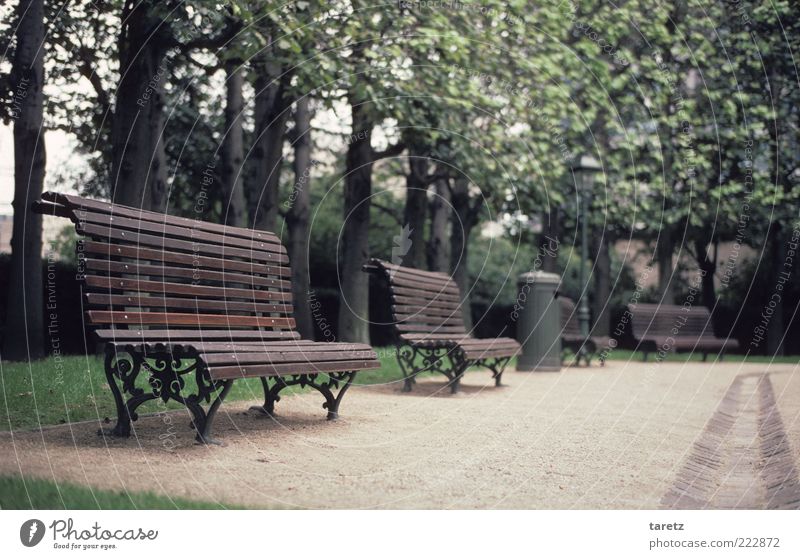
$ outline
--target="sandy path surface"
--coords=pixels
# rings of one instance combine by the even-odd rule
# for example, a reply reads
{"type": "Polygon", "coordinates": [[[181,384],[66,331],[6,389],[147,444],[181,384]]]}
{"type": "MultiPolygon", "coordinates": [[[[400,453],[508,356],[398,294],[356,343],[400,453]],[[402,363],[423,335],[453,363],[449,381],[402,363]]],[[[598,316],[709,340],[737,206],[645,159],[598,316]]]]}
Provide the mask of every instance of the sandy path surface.
{"type": "MultiPolygon", "coordinates": [[[[278,421],[247,413],[249,402],[226,403],[217,419],[216,433],[227,446],[210,448],[194,445],[187,415],[181,412],[143,418],[136,425],[136,436],[126,440],[97,437],[98,423],[81,423],[32,432],[0,433],[0,472],[73,482],[106,489],[146,490],[180,497],[256,507],[361,508],[656,508],[670,505],[669,496],[697,485],[683,477],[721,405],[728,399],[757,392],[758,383],[743,382],[733,395],[731,387],[738,376],[768,376],[782,423],[784,466],[797,464],[800,441],[800,371],[791,365],[611,362],[605,367],[563,369],[561,373],[505,373],[506,388],[494,389],[488,373],[469,372],[461,393],[451,397],[439,378],[421,379],[412,394],[400,394],[398,385],[354,387],[343,400],[341,420],[326,422],[318,393],[287,397],[278,404],[278,421]]],[[[708,483],[716,483],[712,498],[700,506],[726,506],[733,491],[743,490],[747,507],[768,507],[767,493],[757,461],[760,447],[759,425],[775,435],[774,412],[766,423],[753,406],[736,404],[734,414],[743,414],[730,439],[717,443],[726,454],[717,469],[727,470],[708,483]],[[740,455],[756,459],[753,468],[742,470],[740,455]]]]}

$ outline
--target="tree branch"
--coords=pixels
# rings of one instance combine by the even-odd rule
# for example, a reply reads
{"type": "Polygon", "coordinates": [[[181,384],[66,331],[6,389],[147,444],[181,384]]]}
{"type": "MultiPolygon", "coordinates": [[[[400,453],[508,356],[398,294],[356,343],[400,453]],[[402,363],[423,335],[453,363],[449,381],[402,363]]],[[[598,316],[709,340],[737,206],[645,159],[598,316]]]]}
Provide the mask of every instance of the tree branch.
{"type": "Polygon", "coordinates": [[[406,147],[405,143],[401,141],[394,145],[390,146],[386,149],[381,151],[373,151],[372,161],[375,162],[381,159],[398,155],[404,151],[406,147]]]}

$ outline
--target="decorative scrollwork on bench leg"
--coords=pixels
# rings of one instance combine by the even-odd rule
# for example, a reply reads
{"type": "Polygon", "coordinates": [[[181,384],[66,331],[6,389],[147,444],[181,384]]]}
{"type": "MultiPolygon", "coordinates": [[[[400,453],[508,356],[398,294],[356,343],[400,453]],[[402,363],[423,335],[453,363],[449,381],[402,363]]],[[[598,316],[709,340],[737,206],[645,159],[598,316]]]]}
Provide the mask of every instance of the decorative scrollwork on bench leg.
{"type": "Polygon", "coordinates": [[[398,347],[398,361],[404,377],[403,392],[410,392],[418,374],[429,371],[445,375],[448,379],[452,393],[457,393],[461,379],[468,365],[460,349],[447,347],[429,348],[409,346],[398,347]]]}
{"type": "Polygon", "coordinates": [[[185,368],[181,368],[182,362],[181,357],[158,356],[155,360],[155,367],[149,367],[151,371],[150,383],[155,394],[165,402],[169,399],[176,401],[184,405],[190,412],[192,416],[192,426],[197,432],[196,441],[201,444],[222,444],[211,437],[211,429],[216,412],[231,388],[233,380],[212,380],[205,366],[195,358],[193,364],[185,368]],[[184,395],[185,382],[183,375],[194,371],[195,384],[198,392],[184,395]],[[203,410],[202,403],[210,403],[208,411],[203,410]],[[219,390],[217,397],[211,402],[211,396],[219,390]]]}
{"type": "Polygon", "coordinates": [[[418,354],[418,350],[410,346],[397,346],[397,353],[398,363],[404,378],[403,392],[410,392],[413,386],[416,382],[416,374],[422,370],[415,369],[414,362],[418,354]]]}
{"type": "Polygon", "coordinates": [[[121,437],[129,437],[131,432],[131,421],[137,420],[136,408],[146,401],[156,398],[135,385],[142,366],[143,359],[140,353],[132,351],[119,351],[110,344],[106,346],[104,365],[106,377],[114,399],[117,413],[117,424],[111,429],[105,430],[101,429],[97,434],[121,437]],[[130,394],[130,398],[126,402],[122,394],[130,394]]]}
{"type": "Polygon", "coordinates": [[[135,411],[142,403],[159,398],[165,403],[172,399],[184,405],[192,415],[192,425],[197,431],[197,442],[208,443],[214,442],[210,435],[214,416],[231,387],[233,380],[215,381],[211,379],[206,368],[193,353],[189,354],[165,351],[161,351],[148,354],[132,350],[118,351],[114,346],[107,346],[105,363],[106,375],[114,397],[118,415],[117,425],[107,433],[117,436],[129,436],[131,431],[131,422],[139,419],[135,411]],[[194,373],[197,390],[195,394],[185,395],[185,376],[194,373]],[[144,370],[148,375],[146,389],[136,385],[138,376],[144,370]],[[221,388],[222,389],[212,404],[210,396],[221,388]],[[203,402],[210,403],[207,413],[202,406],[203,402]],[[126,392],[130,397],[126,402],[123,397],[126,392]]]}
{"type": "Polygon", "coordinates": [[[287,386],[298,385],[302,388],[308,386],[313,388],[322,394],[326,400],[322,407],[327,410],[327,420],[333,420],[338,418],[338,412],[340,403],[355,377],[356,371],[347,371],[345,372],[337,372],[313,374],[307,374],[293,375],[288,380],[284,377],[280,378],[283,383],[282,389],[287,386]],[[326,376],[327,380],[323,382],[319,382],[319,376],[323,374],[326,376]],[[334,395],[333,389],[339,388],[338,394],[334,395]],[[340,386],[344,380],[344,385],[340,386]]]}
{"type": "Polygon", "coordinates": [[[275,377],[261,377],[261,381],[264,392],[265,400],[263,406],[251,406],[250,410],[270,417],[274,416],[274,409],[275,405],[280,399],[279,393],[284,389],[289,386],[283,377],[277,376],[275,377]],[[269,379],[273,379],[272,387],[269,384],[269,379]]]}
{"type": "Polygon", "coordinates": [[[511,357],[504,357],[500,358],[490,358],[483,360],[480,364],[491,370],[493,374],[492,377],[495,381],[495,386],[502,386],[501,379],[503,372],[510,361],[511,357]]]}

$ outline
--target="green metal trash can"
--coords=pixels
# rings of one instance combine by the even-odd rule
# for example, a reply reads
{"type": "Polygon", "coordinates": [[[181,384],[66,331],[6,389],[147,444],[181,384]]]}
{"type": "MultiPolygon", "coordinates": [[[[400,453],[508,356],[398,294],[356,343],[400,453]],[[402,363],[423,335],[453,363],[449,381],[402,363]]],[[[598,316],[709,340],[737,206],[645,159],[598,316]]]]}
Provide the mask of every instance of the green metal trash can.
{"type": "Polygon", "coordinates": [[[519,289],[518,294],[517,340],[522,346],[522,351],[518,358],[516,370],[521,371],[561,371],[561,330],[560,307],[555,298],[560,279],[559,275],[537,271],[520,274],[518,283],[519,289]]]}

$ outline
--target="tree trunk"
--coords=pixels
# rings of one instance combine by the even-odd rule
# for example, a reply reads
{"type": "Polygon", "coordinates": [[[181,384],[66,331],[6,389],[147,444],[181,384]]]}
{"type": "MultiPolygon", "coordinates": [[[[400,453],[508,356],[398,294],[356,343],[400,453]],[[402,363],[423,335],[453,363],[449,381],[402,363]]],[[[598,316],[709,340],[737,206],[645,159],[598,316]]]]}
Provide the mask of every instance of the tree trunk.
{"type": "Polygon", "coordinates": [[[226,65],[227,80],[226,85],[225,128],[225,134],[221,148],[221,179],[224,192],[224,222],[228,225],[240,227],[247,227],[248,219],[244,190],[242,172],[243,158],[243,101],[242,90],[244,81],[243,70],[238,61],[228,61],[226,65]]]}
{"type": "Polygon", "coordinates": [[[163,196],[165,185],[162,181],[166,172],[163,159],[159,154],[158,138],[163,127],[163,86],[167,72],[164,62],[169,43],[164,34],[171,34],[169,27],[153,14],[153,2],[141,2],[123,10],[123,28],[119,45],[120,67],[120,78],[117,88],[114,116],[111,133],[113,157],[112,164],[112,198],[114,202],[149,209],[163,196]]]}
{"type": "Polygon", "coordinates": [[[427,157],[415,150],[410,150],[409,157],[409,163],[410,171],[406,178],[407,187],[404,214],[404,226],[409,228],[409,234],[410,246],[408,252],[398,264],[425,270],[426,259],[425,234],[425,224],[427,215],[427,179],[429,163],[427,157]]]}
{"type": "Polygon", "coordinates": [[[450,201],[450,188],[447,179],[438,179],[434,186],[434,194],[430,203],[430,236],[428,250],[428,267],[432,271],[449,273],[448,225],[451,212],[450,201]]]}
{"type": "MultiPolygon", "coordinates": [[[[766,350],[768,356],[780,356],[784,354],[784,344],[783,340],[785,332],[784,325],[783,300],[786,296],[785,292],[778,291],[776,286],[780,283],[781,273],[785,272],[786,247],[782,230],[780,223],[773,223],[770,228],[769,235],[771,239],[769,253],[771,258],[770,269],[770,279],[768,297],[781,296],[776,305],[772,308],[773,312],[768,325],[766,339],[766,350]]],[[[769,304],[772,299],[767,299],[764,303],[769,304]]],[[[786,282],[780,285],[788,285],[786,282]]]]}
{"type": "Polygon", "coordinates": [[[29,211],[30,204],[40,198],[43,188],[46,160],[43,123],[44,47],[44,12],[42,0],[23,0],[18,4],[19,24],[17,30],[17,46],[11,74],[11,85],[13,89],[14,127],[14,183],[15,187],[13,205],[14,214],[11,246],[12,250],[3,356],[8,361],[42,358],[44,353],[43,296],[41,252],[42,248],[42,216],[29,211]]]}
{"type": "Polygon", "coordinates": [[[593,314],[595,321],[592,331],[595,336],[608,336],[610,331],[611,309],[610,301],[611,289],[611,261],[610,250],[611,240],[608,234],[601,231],[597,231],[596,243],[597,247],[594,271],[594,283],[593,314]]]}
{"type": "Polygon", "coordinates": [[[697,255],[698,266],[701,271],[701,288],[703,305],[707,307],[709,311],[713,310],[716,304],[716,296],[714,284],[714,275],[716,271],[716,256],[713,260],[709,257],[704,238],[697,238],[695,241],[695,251],[697,255]]]}
{"type": "Polygon", "coordinates": [[[674,304],[674,282],[673,273],[674,269],[673,262],[674,246],[668,230],[666,227],[660,231],[657,243],[656,250],[656,256],[658,267],[658,277],[659,281],[658,285],[660,302],[664,304],[674,304]]]}
{"type": "Polygon", "coordinates": [[[342,251],[339,269],[341,288],[338,323],[338,331],[341,341],[369,343],[368,312],[368,276],[360,269],[369,257],[369,245],[368,240],[370,217],[371,176],[373,164],[373,151],[371,145],[372,130],[374,126],[368,115],[365,104],[352,103],[352,124],[353,140],[347,148],[344,188],[344,219],[342,241],[342,251]]]}
{"type": "Polygon", "coordinates": [[[550,211],[543,214],[542,219],[542,232],[539,239],[539,251],[542,261],[541,270],[550,273],[559,273],[558,266],[558,254],[560,230],[560,209],[556,206],[551,206],[550,211]]]}
{"type": "Polygon", "coordinates": [[[314,333],[311,310],[309,304],[310,281],[309,260],[309,250],[310,234],[309,225],[310,203],[310,187],[312,164],[311,155],[312,151],[311,136],[311,115],[308,96],[297,100],[295,115],[295,126],[294,161],[295,183],[290,199],[285,203],[289,204],[285,219],[288,231],[288,250],[291,261],[291,277],[294,306],[294,313],[297,329],[304,339],[313,339],[314,333]]]}
{"type": "Polygon", "coordinates": [[[156,121],[150,126],[151,140],[153,147],[153,156],[148,180],[149,190],[149,209],[163,213],[167,213],[168,196],[169,190],[167,176],[167,165],[165,145],[165,122],[163,90],[159,86],[159,93],[152,103],[158,104],[154,117],[156,121]]]}
{"type": "Polygon", "coordinates": [[[250,204],[254,209],[255,214],[252,221],[257,229],[275,231],[278,213],[278,197],[283,158],[283,147],[291,102],[286,97],[283,84],[275,80],[276,70],[266,65],[262,65],[257,68],[258,78],[255,85],[256,91],[254,114],[256,139],[253,154],[253,161],[256,166],[254,184],[248,188],[250,204]]]}
{"type": "Polygon", "coordinates": [[[473,325],[469,295],[469,278],[468,265],[469,239],[475,220],[470,202],[469,189],[469,180],[459,176],[454,182],[451,199],[453,209],[452,218],[451,252],[451,275],[458,286],[462,297],[461,304],[462,314],[465,327],[468,332],[472,330],[473,325]]]}

